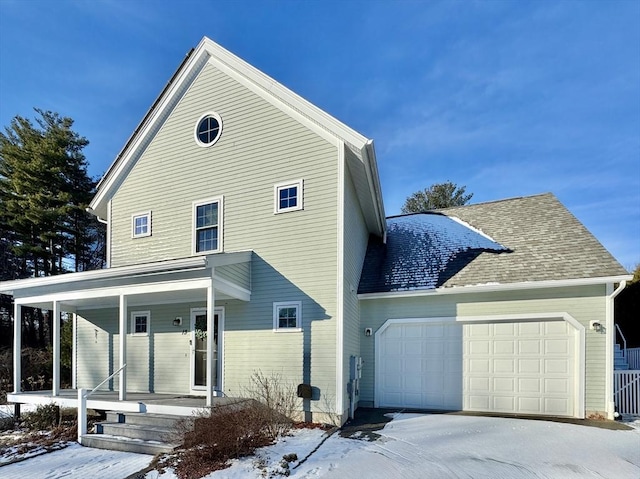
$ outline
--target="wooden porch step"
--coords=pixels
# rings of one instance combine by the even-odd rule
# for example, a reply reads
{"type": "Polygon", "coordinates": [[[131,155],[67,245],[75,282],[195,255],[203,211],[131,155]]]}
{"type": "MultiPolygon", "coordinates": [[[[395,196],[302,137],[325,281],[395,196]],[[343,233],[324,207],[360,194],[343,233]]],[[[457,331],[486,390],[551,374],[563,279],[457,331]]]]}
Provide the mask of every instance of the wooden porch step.
{"type": "Polygon", "coordinates": [[[81,437],[81,442],[82,446],[111,450],[136,453],[153,455],[172,452],[179,446],[176,444],[128,438],[128,437],[113,436],[102,434],[89,434],[81,437]]]}
{"type": "Polygon", "coordinates": [[[107,411],[107,421],[95,424],[95,433],[86,435],[81,438],[81,443],[89,447],[147,454],[169,453],[175,450],[181,440],[177,435],[178,431],[176,426],[180,421],[184,421],[186,417],[164,414],[136,413],[117,411],[107,411]]]}
{"type": "Polygon", "coordinates": [[[189,417],[165,414],[144,413],[117,411],[106,411],[107,422],[116,423],[156,426],[168,428],[174,428],[178,422],[189,419],[189,417]]]}
{"type": "Polygon", "coordinates": [[[96,424],[96,434],[100,434],[112,436],[125,437],[129,438],[162,442],[170,441],[175,434],[174,430],[170,428],[155,426],[121,423],[103,422],[96,424]]]}

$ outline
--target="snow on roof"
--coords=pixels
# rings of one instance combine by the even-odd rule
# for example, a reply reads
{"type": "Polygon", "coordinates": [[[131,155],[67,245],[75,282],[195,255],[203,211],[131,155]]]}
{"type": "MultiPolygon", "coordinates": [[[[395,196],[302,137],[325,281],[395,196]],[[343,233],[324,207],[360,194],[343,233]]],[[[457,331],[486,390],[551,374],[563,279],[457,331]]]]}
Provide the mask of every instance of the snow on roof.
{"type": "Polygon", "coordinates": [[[359,293],[399,291],[437,288],[481,253],[485,251],[499,253],[511,251],[490,237],[459,219],[436,213],[421,213],[417,214],[387,218],[387,245],[372,238],[368,248],[359,289],[359,293]]]}

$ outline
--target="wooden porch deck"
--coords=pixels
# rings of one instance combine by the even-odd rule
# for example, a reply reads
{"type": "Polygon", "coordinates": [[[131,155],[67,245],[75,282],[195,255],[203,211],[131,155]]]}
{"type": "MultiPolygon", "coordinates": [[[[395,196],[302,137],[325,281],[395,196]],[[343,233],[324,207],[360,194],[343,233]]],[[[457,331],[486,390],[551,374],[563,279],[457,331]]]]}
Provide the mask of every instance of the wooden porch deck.
{"type": "MultiPolygon", "coordinates": [[[[143,392],[127,392],[127,399],[120,402],[118,391],[106,391],[99,390],[87,398],[87,407],[92,409],[109,411],[140,412],[189,416],[205,408],[206,397],[175,394],[163,394],[143,392]]],[[[38,391],[26,391],[18,393],[8,393],[7,398],[8,403],[15,403],[36,405],[57,404],[62,407],[78,408],[78,389],[63,389],[58,396],[53,396],[52,390],[38,391]]],[[[238,398],[220,397],[213,397],[213,406],[226,404],[238,401],[238,398]]]]}

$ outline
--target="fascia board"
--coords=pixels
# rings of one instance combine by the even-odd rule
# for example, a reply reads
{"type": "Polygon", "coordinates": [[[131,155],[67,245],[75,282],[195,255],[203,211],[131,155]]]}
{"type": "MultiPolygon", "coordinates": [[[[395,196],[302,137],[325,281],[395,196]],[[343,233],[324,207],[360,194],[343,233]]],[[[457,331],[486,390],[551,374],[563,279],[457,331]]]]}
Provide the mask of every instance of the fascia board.
{"type": "Polygon", "coordinates": [[[369,293],[358,294],[358,299],[363,300],[394,298],[435,296],[455,294],[495,292],[513,291],[550,288],[571,287],[619,283],[623,281],[628,281],[632,279],[633,275],[627,275],[623,276],[618,276],[561,280],[556,280],[502,284],[491,284],[432,289],[426,290],[396,291],[391,292],[369,293]]]}
{"type": "Polygon", "coordinates": [[[72,273],[62,275],[23,279],[4,282],[0,283],[0,292],[7,294],[12,295],[14,291],[37,287],[81,281],[85,281],[105,279],[152,273],[164,272],[198,268],[204,269],[207,265],[207,261],[206,257],[195,257],[185,259],[173,260],[112,268],[72,273]]]}

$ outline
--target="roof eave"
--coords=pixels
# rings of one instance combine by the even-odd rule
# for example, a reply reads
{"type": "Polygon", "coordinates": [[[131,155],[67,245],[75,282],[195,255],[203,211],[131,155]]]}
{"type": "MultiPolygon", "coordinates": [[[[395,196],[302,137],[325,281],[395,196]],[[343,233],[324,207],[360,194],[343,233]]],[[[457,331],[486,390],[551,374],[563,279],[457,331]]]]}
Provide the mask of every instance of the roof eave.
{"type": "Polygon", "coordinates": [[[365,293],[358,294],[358,299],[363,300],[410,297],[435,296],[454,294],[479,293],[511,291],[538,289],[568,287],[572,287],[620,283],[624,281],[629,281],[634,277],[631,275],[621,275],[604,277],[538,281],[500,284],[488,284],[429,289],[423,289],[383,292],[365,293]]]}

